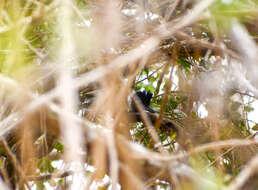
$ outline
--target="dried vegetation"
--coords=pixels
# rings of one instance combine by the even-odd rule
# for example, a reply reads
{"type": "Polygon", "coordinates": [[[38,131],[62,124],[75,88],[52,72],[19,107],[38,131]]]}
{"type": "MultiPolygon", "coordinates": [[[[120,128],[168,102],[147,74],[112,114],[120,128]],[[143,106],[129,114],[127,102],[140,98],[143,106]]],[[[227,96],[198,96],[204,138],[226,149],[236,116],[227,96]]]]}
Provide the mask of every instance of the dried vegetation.
{"type": "Polygon", "coordinates": [[[0,159],[1,189],[105,189],[142,190],[146,189],[169,190],[258,190],[257,123],[251,117],[251,113],[257,113],[258,83],[257,73],[258,53],[257,43],[258,27],[258,0],[156,0],[1,0],[0,5],[0,120],[0,159]],[[149,92],[150,101],[145,104],[134,93],[145,90],[149,92]]]}

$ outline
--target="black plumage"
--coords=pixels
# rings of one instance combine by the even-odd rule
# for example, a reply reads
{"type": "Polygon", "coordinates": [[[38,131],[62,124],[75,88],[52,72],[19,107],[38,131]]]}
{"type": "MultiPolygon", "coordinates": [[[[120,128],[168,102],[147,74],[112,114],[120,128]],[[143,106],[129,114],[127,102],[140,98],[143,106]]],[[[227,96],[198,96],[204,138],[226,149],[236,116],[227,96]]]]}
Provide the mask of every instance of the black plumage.
{"type": "MultiPolygon", "coordinates": [[[[152,113],[156,113],[155,112],[150,106],[151,99],[153,96],[153,95],[150,91],[146,92],[145,90],[143,91],[138,91],[135,93],[136,97],[140,100],[140,102],[142,105],[145,111],[148,111],[152,113]]],[[[132,109],[134,112],[138,112],[138,109],[136,105],[134,99],[132,102],[132,109]]]]}
{"type": "MultiPolygon", "coordinates": [[[[155,125],[157,118],[158,120],[159,115],[157,112],[150,107],[151,100],[153,96],[153,95],[149,90],[147,93],[144,89],[144,91],[137,91],[132,99],[131,110],[131,115],[133,116],[132,118],[136,121],[142,121],[144,122],[141,114],[140,113],[138,105],[137,107],[136,104],[135,99],[138,98],[138,99],[142,105],[144,110],[152,124],[155,125]]],[[[169,129],[173,129],[173,131],[177,131],[177,127],[174,125],[173,121],[163,118],[159,127],[165,130],[169,129]]]]}

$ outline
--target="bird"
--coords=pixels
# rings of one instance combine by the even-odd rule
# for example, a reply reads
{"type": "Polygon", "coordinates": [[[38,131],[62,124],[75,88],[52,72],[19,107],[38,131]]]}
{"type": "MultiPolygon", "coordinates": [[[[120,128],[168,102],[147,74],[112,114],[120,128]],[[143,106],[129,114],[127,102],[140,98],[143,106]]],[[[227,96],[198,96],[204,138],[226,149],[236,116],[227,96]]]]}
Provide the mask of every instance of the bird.
{"type": "MultiPolygon", "coordinates": [[[[150,107],[151,100],[153,96],[153,94],[152,92],[143,90],[144,91],[136,91],[133,96],[131,104],[131,109],[130,113],[132,120],[133,121],[138,122],[142,122],[145,124],[146,121],[144,121],[142,113],[141,114],[140,109],[139,107],[135,101],[135,99],[139,98],[138,99],[142,106],[143,110],[146,114],[149,120],[152,124],[154,127],[158,118],[159,120],[159,113],[150,107]]],[[[181,130],[175,122],[171,120],[164,118],[162,118],[159,128],[163,131],[171,132],[175,132],[178,134],[181,130]]]]}
{"type": "MultiPolygon", "coordinates": [[[[150,107],[150,103],[153,96],[153,95],[150,91],[146,92],[145,90],[143,91],[137,91],[135,94],[135,95],[140,101],[140,102],[142,105],[145,111],[147,111],[151,113],[156,113],[156,111],[155,111],[150,107]]],[[[139,111],[136,105],[134,100],[133,99],[132,105],[132,109],[137,112],[139,111]]]]}

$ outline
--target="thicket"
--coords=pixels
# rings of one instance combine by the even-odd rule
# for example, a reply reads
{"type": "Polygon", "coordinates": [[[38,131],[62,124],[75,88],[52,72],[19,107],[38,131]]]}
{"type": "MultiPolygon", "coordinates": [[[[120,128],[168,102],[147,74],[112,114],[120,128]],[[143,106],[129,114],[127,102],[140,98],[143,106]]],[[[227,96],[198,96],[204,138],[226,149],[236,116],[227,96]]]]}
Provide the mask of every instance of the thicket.
{"type": "Polygon", "coordinates": [[[257,45],[258,25],[258,4],[257,0],[91,0],[1,0],[0,5],[0,179],[0,189],[106,189],[141,190],[145,189],[172,190],[258,190],[257,121],[256,117],[258,92],[258,49],[257,45]]]}

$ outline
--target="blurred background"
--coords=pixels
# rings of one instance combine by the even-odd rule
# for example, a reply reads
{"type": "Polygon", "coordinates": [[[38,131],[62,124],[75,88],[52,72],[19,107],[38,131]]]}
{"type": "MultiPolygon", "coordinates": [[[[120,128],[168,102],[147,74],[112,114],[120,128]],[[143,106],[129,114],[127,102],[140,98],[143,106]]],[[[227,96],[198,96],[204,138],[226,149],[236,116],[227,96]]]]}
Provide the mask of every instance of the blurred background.
{"type": "Polygon", "coordinates": [[[82,0],[0,0],[0,175],[0,189],[57,190],[61,189],[110,190],[254,190],[258,190],[258,124],[258,46],[258,0],[82,0]]]}

